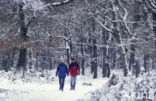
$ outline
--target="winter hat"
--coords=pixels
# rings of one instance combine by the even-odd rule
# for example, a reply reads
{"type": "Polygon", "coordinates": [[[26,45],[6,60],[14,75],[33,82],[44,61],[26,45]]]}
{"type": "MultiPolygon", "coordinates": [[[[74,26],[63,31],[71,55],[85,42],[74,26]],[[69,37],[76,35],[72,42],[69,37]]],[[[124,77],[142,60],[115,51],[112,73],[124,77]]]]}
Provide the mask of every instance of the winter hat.
{"type": "Polygon", "coordinates": [[[70,59],[73,61],[76,59],[73,57],[70,59]]]}

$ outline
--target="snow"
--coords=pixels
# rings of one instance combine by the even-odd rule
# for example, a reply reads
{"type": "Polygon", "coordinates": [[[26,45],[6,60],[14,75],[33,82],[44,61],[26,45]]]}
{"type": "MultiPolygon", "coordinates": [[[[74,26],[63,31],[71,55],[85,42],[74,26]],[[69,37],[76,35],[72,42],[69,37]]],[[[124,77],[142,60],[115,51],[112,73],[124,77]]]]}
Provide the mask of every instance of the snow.
{"type": "Polygon", "coordinates": [[[60,2],[55,2],[51,5],[60,5],[62,3],[60,2]]]}
{"type": "MultiPolygon", "coordinates": [[[[75,101],[79,99],[85,98],[86,94],[89,92],[95,91],[96,89],[101,88],[103,84],[107,83],[107,79],[101,78],[96,79],[92,79],[92,77],[90,77],[79,75],[77,79],[76,91],[71,91],[70,88],[70,76],[66,77],[65,83],[65,87],[63,92],[58,90],[59,86],[58,81],[58,77],[57,77],[54,75],[50,76],[53,78],[52,81],[48,81],[44,79],[46,78],[41,78],[35,81],[32,77],[32,80],[23,80],[19,78],[13,82],[12,82],[13,80],[8,78],[7,76],[2,76],[2,72],[1,75],[0,82],[0,100],[5,101],[21,101],[22,98],[22,101],[75,101]]],[[[54,72],[53,70],[53,74],[55,74],[54,72]]]]}
{"type": "MultiPolygon", "coordinates": [[[[108,86],[108,81],[111,79],[103,78],[102,79],[102,75],[99,75],[97,79],[93,79],[91,74],[86,69],[86,76],[79,75],[77,79],[76,91],[71,91],[70,88],[70,76],[67,76],[65,82],[65,87],[63,92],[58,90],[59,86],[58,79],[59,78],[55,76],[55,70],[49,72],[43,71],[44,77],[40,76],[42,74],[38,73],[32,75],[26,74],[28,75],[24,78],[20,78],[20,73],[17,75],[13,76],[13,72],[10,72],[6,73],[1,71],[0,74],[0,101],[22,101],[34,101],[139,101],[143,98],[143,94],[148,92],[149,94],[149,99],[155,99],[154,93],[156,92],[156,76],[155,71],[154,71],[149,74],[144,73],[137,78],[131,74],[128,75],[128,77],[123,77],[123,75],[122,70],[118,69],[119,70],[113,70],[111,76],[114,74],[117,76],[117,83],[116,85],[108,86]],[[135,95],[138,93],[138,96],[135,95]],[[138,100],[135,99],[140,99],[138,100]]],[[[97,72],[101,72],[100,70],[97,72]]]]}
{"type": "Polygon", "coordinates": [[[24,9],[31,8],[35,11],[40,11],[44,9],[44,8],[48,6],[49,5],[45,5],[41,0],[14,0],[14,2],[16,2],[20,3],[20,2],[24,3],[24,9]]]}
{"type": "Polygon", "coordinates": [[[149,99],[145,101],[155,101],[156,96],[154,96],[154,94],[156,91],[156,77],[155,72],[148,74],[144,73],[146,74],[141,75],[137,78],[131,75],[128,75],[128,77],[125,77],[121,76],[121,72],[117,72],[117,70],[114,74],[118,77],[118,81],[117,85],[109,87],[107,83],[106,83],[100,88],[92,92],[88,93],[88,97],[87,97],[81,100],[84,101],[143,101],[143,94],[149,94],[149,97],[146,98],[149,99]],[[138,96],[135,95],[138,94],[138,96]]]}
{"type": "Polygon", "coordinates": [[[66,1],[59,2],[55,2],[50,5],[54,5],[53,6],[59,5],[63,3],[67,3],[71,1],[72,0],[64,0],[66,1]]]}

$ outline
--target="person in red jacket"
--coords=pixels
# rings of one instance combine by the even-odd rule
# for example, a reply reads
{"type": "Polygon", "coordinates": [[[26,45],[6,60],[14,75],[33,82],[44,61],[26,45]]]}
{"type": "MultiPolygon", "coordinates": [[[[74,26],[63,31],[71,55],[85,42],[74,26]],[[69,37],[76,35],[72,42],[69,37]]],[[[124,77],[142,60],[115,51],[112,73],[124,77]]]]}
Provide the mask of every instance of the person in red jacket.
{"type": "Polygon", "coordinates": [[[68,70],[68,74],[72,75],[71,76],[71,90],[75,90],[76,80],[77,75],[81,74],[80,73],[80,69],[79,64],[74,60],[76,59],[72,58],[72,62],[69,66],[68,70]]]}

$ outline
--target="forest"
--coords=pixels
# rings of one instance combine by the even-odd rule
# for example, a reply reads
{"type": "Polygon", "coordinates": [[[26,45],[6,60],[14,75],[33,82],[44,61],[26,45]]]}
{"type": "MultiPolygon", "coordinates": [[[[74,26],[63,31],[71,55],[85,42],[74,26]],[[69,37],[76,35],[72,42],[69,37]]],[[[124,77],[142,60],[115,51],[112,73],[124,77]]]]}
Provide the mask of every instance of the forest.
{"type": "MultiPolygon", "coordinates": [[[[84,76],[88,76],[96,80],[101,76],[107,79],[111,79],[112,75],[120,70],[121,77],[129,79],[129,76],[133,76],[137,79],[138,78],[146,77],[151,75],[155,79],[156,67],[156,0],[0,0],[0,71],[6,74],[11,72],[14,80],[16,74],[19,74],[21,78],[26,78],[29,74],[40,73],[40,76],[45,77],[47,72],[49,76],[51,71],[55,71],[60,61],[63,57],[68,67],[73,56],[80,65],[81,71],[80,75],[84,76]]],[[[152,81],[155,88],[151,91],[156,94],[156,82],[152,81]]],[[[95,99],[87,101],[113,101],[111,100],[99,100],[95,99]]],[[[113,100],[115,101],[135,101],[133,100],[120,100],[113,100]]]]}

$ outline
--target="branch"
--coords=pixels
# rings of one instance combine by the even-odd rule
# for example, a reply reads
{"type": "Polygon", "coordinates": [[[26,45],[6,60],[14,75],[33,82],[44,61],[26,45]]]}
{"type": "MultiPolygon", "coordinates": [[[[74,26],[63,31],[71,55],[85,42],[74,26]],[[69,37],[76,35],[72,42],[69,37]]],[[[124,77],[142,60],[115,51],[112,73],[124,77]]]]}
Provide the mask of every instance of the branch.
{"type": "Polygon", "coordinates": [[[8,36],[9,34],[10,36],[10,32],[9,32],[12,28],[18,24],[19,23],[14,23],[11,25],[10,26],[6,31],[5,34],[1,34],[0,36],[0,40],[8,36]]]}
{"type": "Polygon", "coordinates": [[[145,2],[152,11],[156,13],[156,3],[155,5],[154,0],[145,0],[145,2]]]}
{"type": "Polygon", "coordinates": [[[27,23],[26,26],[28,28],[32,21],[35,17],[34,16],[31,18],[30,19],[27,23]]]}
{"type": "Polygon", "coordinates": [[[58,6],[62,5],[67,4],[73,1],[74,0],[65,0],[61,2],[56,2],[49,4],[52,6],[58,6]]]}
{"type": "MultiPolygon", "coordinates": [[[[125,21],[127,19],[128,13],[126,9],[126,8],[123,7],[122,3],[118,0],[120,6],[124,11],[125,13],[122,19],[124,20],[122,21],[125,21]]],[[[128,27],[127,23],[124,22],[125,28],[126,28],[127,31],[130,37],[131,36],[132,38],[133,35],[130,31],[128,27]]]]}
{"type": "Polygon", "coordinates": [[[41,26],[39,22],[38,23],[38,27],[41,31],[49,36],[50,36],[50,33],[46,32],[41,26]]]}
{"type": "Polygon", "coordinates": [[[101,23],[103,22],[101,22],[96,18],[92,15],[93,19],[99,23],[103,28],[107,30],[107,31],[112,33],[112,31],[105,26],[105,25],[101,23]]]}

